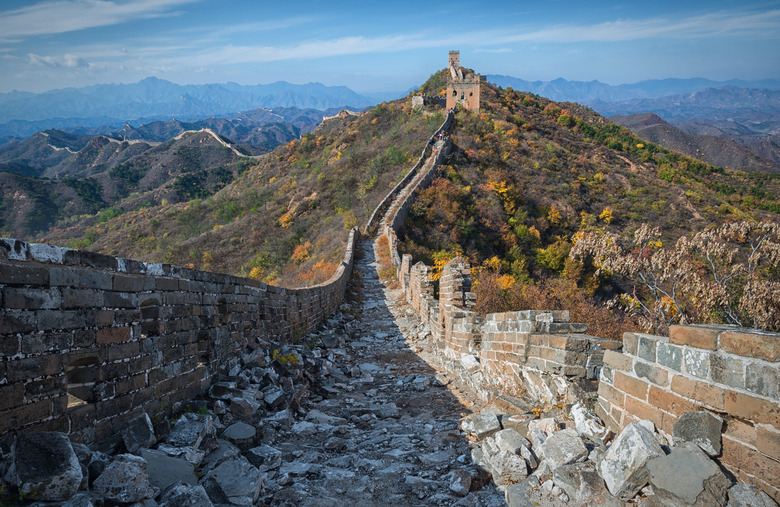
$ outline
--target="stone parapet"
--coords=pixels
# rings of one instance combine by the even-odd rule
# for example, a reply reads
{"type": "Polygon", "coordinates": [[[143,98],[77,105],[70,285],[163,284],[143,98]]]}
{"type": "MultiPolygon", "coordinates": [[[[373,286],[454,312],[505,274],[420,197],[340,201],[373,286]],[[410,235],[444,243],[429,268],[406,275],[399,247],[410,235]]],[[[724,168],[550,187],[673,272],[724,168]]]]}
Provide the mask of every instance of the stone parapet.
{"type": "Polygon", "coordinates": [[[666,436],[671,435],[675,423],[684,413],[697,410],[707,410],[724,417],[722,463],[742,481],[755,483],[776,499],[780,499],[780,351],[780,334],[728,326],[671,326],[669,338],[638,333],[624,333],[622,351],[610,350],[605,352],[596,412],[615,432],[636,419],[651,419],[666,436]]]}
{"type": "Polygon", "coordinates": [[[271,286],[255,280],[161,264],[139,262],[94,253],[0,238],[0,372],[4,381],[0,387],[0,446],[6,447],[18,432],[47,430],[69,432],[75,440],[90,442],[102,440],[117,432],[131,418],[144,411],[154,414],[180,401],[193,398],[209,386],[215,373],[233,368],[246,348],[256,348],[261,341],[288,341],[313,330],[321,321],[339,308],[351,274],[358,231],[352,230],[343,261],[328,282],[310,288],[290,289],[271,286]]]}

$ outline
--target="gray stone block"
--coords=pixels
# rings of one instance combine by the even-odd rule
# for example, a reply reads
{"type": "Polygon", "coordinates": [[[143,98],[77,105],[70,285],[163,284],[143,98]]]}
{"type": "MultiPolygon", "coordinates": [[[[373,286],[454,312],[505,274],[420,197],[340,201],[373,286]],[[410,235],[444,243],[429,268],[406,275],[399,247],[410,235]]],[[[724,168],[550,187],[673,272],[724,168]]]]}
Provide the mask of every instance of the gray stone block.
{"type": "Polygon", "coordinates": [[[599,473],[604,480],[610,493],[623,500],[627,500],[631,498],[643,487],[648,483],[649,475],[646,465],[649,460],[656,457],[664,456],[664,452],[651,432],[638,423],[629,423],[614,441],[598,465],[599,473]]]}
{"type": "Polygon", "coordinates": [[[769,365],[753,362],[746,365],[746,377],[745,388],[754,393],[772,398],[776,400],[780,398],[780,371],[776,365],[769,365]]]}
{"type": "Polygon", "coordinates": [[[673,437],[675,444],[691,443],[697,445],[710,456],[716,456],[720,455],[722,447],[721,431],[723,426],[723,419],[709,412],[703,411],[691,412],[683,414],[673,427],[673,437]]]}
{"type": "Polygon", "coordinates": [[[657,362],[661,365],[679,372],[682,372],[682,348],[676,345],[665,343],[661,343],[658,345],[657,356],[657,362]]]}
{"type": "Polygon", "coordinates": [[[741,389],[745,389],[745,362],[741,359],[728,357],[718,354],[712,354],[710,358],[711,366],[711,376],[713,381],[733,387],[741,389]]]}
{"type": "Polygon", "coordinates": [[[688,348],[683,351],[683,361],[685,365],[685,370],[688,374],[705,379],[709,378],[710,368],[710,358],[712,354],[708,351],[688,348]]]}
{"type": "Polygon", "coordinates": [[[649,460],[647,466],[649,473],[649,480],[654,489],[656,496],[669,505],[692,505],[704,507],[716,506],[721,507],[726,504],[726,491],[732,483],[714,462],[697,446],[690,446],[675,447],[669,455],[657,457],[649,460]]]}

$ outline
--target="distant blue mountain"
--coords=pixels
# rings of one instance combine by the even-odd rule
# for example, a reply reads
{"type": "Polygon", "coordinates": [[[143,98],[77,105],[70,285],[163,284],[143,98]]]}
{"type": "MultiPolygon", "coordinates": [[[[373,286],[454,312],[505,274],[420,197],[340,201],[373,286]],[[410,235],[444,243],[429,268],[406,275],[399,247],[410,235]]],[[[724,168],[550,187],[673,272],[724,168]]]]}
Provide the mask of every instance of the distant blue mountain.
{"type": "Polygon", "coordinates": [[[283,82],[259,85],[240,85],[236,83],[193,85],[180,85],[161,79],[151,77],[134,84],[104,84],[78,88],[64,88],[41,93],[18,92],[0,93],[0,135],[23,137],[47,128],[72,126],[91,127],[137,123],[138,119],[168,120],[172,119],[191,120],[252,110],[259,108],[290,107],[325,110],[330,108],[345,107],[360,109],[378,102],[373,98],[361,95],[344,86],[326,86],[320,83],[311,83],[300,85],[283,82]]]}
{"type": "Polygon", "coordinates": [[[780,80],[771,79],[756,81],[733,80],[725,81],[717,81],[701,78],[682,79],[674,78],[641,81],[636,83],[613,86],[597,81],[571,81],[561,78],[550,81],[529,81],[505,75],[486,75],[487,81],[503,87],[511,87],[517,90],[526,91],[558,101],[571,101],[586,104],[597,102],[616,102],[636,99],[653,98],[697,92],[709,88],[719,88],[727,86],[756,89],[780,90],[780,80]]]}

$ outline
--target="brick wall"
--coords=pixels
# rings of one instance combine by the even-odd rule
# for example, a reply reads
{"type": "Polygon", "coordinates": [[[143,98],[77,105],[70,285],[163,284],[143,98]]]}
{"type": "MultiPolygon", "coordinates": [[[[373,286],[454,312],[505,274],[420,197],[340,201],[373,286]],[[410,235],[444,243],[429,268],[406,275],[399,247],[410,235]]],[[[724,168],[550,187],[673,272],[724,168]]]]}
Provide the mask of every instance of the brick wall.
{"type": "Polygon", "coordinates": [[[596,412],[616,431],[637,418],[651,419],[661,431],[670,436],[675,422],[687,411],[708,410],[724,418],[722,463],[742,481],[758,484],[776,500],[780,500],[780,335],[730,326],[671,326],[669,338],[637,333],[625,333],[623,351],[609,351],[605,354],[596,412]]]}
{"type": "Polygon", "coordinates": [[[190,399],[208,387],[214,374],[234,366],[245,348],[256,347],[259,339],[277,342],[295,338],[312,329],[340,305],[350,276],[357,230],[352,230],[343,262],[328,282],[306,289],[282,289],[253,280],[182,268],[163,264],[145,263],[91,253],[13,240],[0,239],[0,379],[0,446],[6,448],[17,432],[34,430],[54,430],[72,433],[74,438],[87,442],[99,441],[118,431],[128,419],[143,411],[154,414],[180,401],[190,399]]]}

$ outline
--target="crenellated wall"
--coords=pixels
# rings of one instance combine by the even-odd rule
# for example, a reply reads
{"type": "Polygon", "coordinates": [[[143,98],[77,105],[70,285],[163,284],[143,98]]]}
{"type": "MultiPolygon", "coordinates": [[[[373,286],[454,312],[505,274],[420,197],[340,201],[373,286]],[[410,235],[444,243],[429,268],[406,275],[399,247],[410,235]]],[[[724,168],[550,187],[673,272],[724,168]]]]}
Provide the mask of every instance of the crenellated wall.
{"type": "Polygon", "coordinates": [[[339,308],[350,276],[358,233],[355,228],[350,234],[345,256],[334,275],[322,285],[300,289],[277,288],[254,280],[160,264],[138,262],[93,253],[13,240],[0,240],[0,366],[0,445],[6,447],[17,432],[36,430],[69,431],[75,439],[87,442],[101,441],[119,430],[125,422],[142,411],[154,414],[180,401],[190,399],[209,387],[213,376],[236,365],[245,349],[256,348],[262,339],[276,343],[303,335],[339,308]]]}
{"type": "Polygon", "coordinates": [[[668,337],[629,332],[624,335],[622,351],[609,351],[605,354],[596,412],[616,432],[635,419],[651,419],[660,431],[671,436],[675,423],[685,412],[707,410],[724,418],[722,463],[742,481],[756,484],[780,501],[780,334],[763,332],[731,326],[672,326],[668,337]]]}

